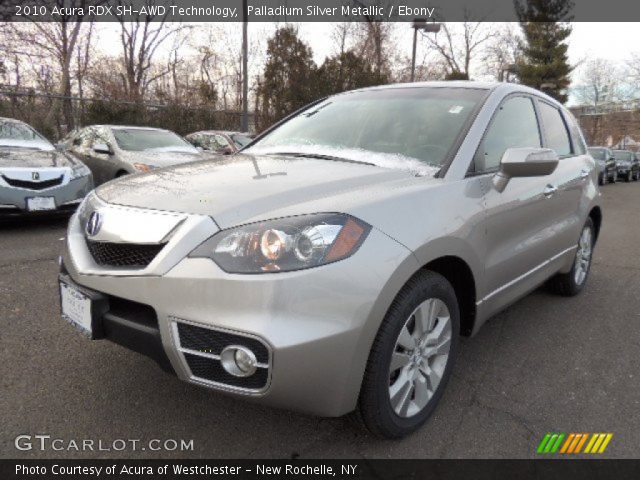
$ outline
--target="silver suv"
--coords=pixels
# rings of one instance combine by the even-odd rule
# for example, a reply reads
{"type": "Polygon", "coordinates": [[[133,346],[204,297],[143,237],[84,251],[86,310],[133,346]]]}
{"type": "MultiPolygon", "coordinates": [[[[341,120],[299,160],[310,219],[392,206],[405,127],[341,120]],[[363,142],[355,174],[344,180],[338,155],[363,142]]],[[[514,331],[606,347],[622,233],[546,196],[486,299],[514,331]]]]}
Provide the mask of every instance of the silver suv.
{"type": "Polygon", "coordinates": [[[183,380],[248,399],[325,416],[338,416],[357,410],[366,427],[380,436],[399,437],[418,429],[433,411],[451,374],[461,335],[474,335],[488,318],[548,280],[561,295],[577,295],[585,285],[602,219],[597,169],[573,117],[560,104],[539,92],[519,85],[448,82],[378,87],[344,93],[318,101],[265,132],[248,149],[226,159],[174,166],[108,183],[91,194],[70,222],[60,279],[63,316],[92,338],[107,338],[152,357],[183,380]]]}

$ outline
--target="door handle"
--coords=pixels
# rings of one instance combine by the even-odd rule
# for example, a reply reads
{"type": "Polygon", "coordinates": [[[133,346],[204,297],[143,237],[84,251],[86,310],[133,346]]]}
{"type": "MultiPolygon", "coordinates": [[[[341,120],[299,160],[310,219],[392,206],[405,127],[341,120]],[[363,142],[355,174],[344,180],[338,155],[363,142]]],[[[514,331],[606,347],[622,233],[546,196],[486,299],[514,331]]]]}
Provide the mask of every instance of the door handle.
{"type": "Polygon", "coordinates": [[[550,184],[546,186],[543,192],[544,196],[548,198],[552,197],[556,192],[557,192],[558,188],[550,184]]]}
{"type": "Polygon", "coordinates": [[[582,169],[580,173],[580,178],[582,179],[586,179],[589,175],[590,174],[589,170],[585,169],[582,169]]]}

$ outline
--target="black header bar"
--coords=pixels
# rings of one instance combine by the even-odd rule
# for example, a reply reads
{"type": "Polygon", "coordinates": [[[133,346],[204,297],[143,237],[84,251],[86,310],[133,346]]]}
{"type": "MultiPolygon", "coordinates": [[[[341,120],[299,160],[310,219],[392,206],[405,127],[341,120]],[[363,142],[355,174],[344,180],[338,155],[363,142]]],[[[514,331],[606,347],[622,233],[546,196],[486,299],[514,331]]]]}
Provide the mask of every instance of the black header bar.
{"type": "MultiPolygon", "coordinates": [[[[419,19],[438,21],[517,21],[514,2],[527,0],[247,0],[248,22],[357,22],[376,21],[409,22],[419,19]]],[[[61,19],[72,21],[82,19],[106,22],[143,20],[177,22],[243,22],[243,0],[0,0],[0,19],[7,21],[57,21],[61,19]]],[[[571,17],[566,20],[586,22],[640,21],[640,2],[627,0],[574,0],[571,17]]]]}

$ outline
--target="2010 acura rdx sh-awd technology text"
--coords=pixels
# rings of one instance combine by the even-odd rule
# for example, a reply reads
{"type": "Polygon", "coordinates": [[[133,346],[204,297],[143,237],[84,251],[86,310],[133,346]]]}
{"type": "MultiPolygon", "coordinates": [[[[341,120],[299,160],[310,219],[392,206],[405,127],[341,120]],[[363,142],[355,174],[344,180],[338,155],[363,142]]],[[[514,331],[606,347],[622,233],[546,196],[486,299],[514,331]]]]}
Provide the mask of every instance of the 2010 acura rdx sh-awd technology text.
{"type": "Polygon", "coordinates": [[[379,87],[344,93],[321,100],[279,123],[234,157],[170,167],[108,183],[89,195],[70,222],[60,278],[63,315],[94,338],[107,338],[152,357],[186,381],[279,406],[326,416],[338,416],[356,410],[369,430],[387,437],[405,436],[425,422],[441,396],[451,372],[461,334],[472,335],[491,316],[548,279],[561,295],[579,294],[586,281],[601,220],[598,173],[574,118],[558,103],[541,93],[519,85],[448,82],[379,87]]]}

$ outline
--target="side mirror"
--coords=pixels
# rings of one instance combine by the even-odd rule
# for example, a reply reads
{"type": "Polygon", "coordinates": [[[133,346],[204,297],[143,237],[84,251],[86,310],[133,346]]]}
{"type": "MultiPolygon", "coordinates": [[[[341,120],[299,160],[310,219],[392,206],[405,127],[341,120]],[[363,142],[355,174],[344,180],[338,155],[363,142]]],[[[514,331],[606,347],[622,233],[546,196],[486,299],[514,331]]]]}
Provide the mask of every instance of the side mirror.
{"type": "Polygon", "coordinates": [[[54,145],[55,149],[60,152],[63,152],[67,150],[67,148],[66,144],[62,143],[57,143],[55,144],[54,145]]]}
{"type": "Polygon", "coordinates": [[[94,145],[93,150],[96,153],[101,154],[105,154],[109,155],[113,153],[110,147],[106,144],[99,143],[94,145]]]}
{"type": "Polygon", "coordinates": [[[559,162],[557,154],[552,149],[536,148],[510,148],[505,151],[501,160],[499,171],[494,177],[493,183],[498,192],[503,192],[511,178],[544,176],[549,175],[555,171],[559,162]]]}

